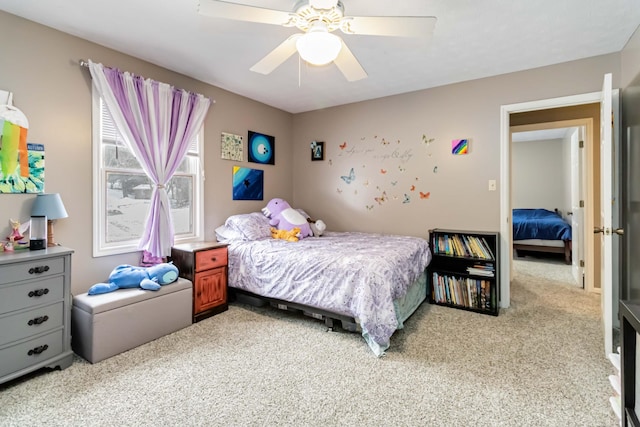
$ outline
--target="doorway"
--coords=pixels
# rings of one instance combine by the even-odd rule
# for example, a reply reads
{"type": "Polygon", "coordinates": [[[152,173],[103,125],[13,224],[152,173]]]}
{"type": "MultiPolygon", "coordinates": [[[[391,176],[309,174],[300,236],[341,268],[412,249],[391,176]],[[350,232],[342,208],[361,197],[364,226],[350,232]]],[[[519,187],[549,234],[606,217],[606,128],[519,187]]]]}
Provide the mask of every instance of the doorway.
{"type": "MultiPolygon", "coordinates": [[[[553,232],[551,237],[544,235],[537,239],[514,240],[514,260],[528,254],[527,260],[547,261],[561,264],[555,269],[569,273],[561,275],[564,282],[594,292],[594,279],[586,276],[585,265],[594,261],[585,262],[585,241],[593,237],[585,225],[587,209],[593,204],[587,195],[587,182],[593,182],[592,168],[587,168],[587,152],[591,152],[593,128],[593,119],[581,119],[511,126],[511,151],[512,155],[511,168],[511,206],[522,215],[535,214],[546,215],[554,219],[553,232]],[[569,241],[555,240],[560,233],[568,235],[569,241]],[[558,215],[564,222],[556,221],[558,215]],[[562,267],[563,262],[567,268],[562,267]]],[[[570,108],[563,112],[556,112],[557,116],[575,114],[570,108]]],[[[536,227],[524,227],[528,230],[536,227]]]]}
{"type": "MultiPolygon", "coordinates": [[[[500,304],[501,308],[509,308],[511,299],[510,288],[512,272],[512,236],[511,213],[512,208],[511,197],[511,163],[512,159],[511,150],[511,126],[528,125],[553,122],[565,120],[593,119],[592,129],[599,129],[600,125],[599,114],[600,92],[501,106],[501,195],[501,206],[500,210],[501,220],[501,247],[500,252],[501,264],[507,268],[501,268],[501,291],[500,304]],[[584,108],[598,111],[593,114],[584,112],[584,108]]],[[[594,212],[598,212],[600,208],[599,200],[595,196],[594,186],[600,180],[598,164],[599,152],[596,148],[599,144],[599,136],[592,131],[593,146],[587,152],[587,169],[592,171],[592,179],[587,183],[586,200],[592,201],[592,207],[585,212],[585,219],[584,223],[587,230],[593,230],[593,220],[594,212]]],[[[585,261],[599,259],[598,247],[594,247],[594,238],[585,239],[585,261]]],[[[593,285],[594,289],[598,287],[595,278],[594,261],[586,263],[585,279],[594,279],[593,285]]]]}

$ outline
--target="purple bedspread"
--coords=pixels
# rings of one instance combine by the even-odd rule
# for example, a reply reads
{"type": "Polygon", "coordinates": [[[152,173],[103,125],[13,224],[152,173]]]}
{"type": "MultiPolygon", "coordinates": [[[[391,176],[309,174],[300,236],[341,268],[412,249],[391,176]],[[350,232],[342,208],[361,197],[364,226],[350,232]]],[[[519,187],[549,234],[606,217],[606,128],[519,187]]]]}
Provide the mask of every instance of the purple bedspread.
{"type": "Polygon", "coordinates": [[[350,232],[328,232],[320,238],[311,237],[295,242],[290,242],[269,238],[250,241],[234,240],[229,242],[228,279],[229,286],[241,289],[263,296],[302,304],[353,317],[359,321],[365,338],[374,352],[379,356],[388,348],[391,335],[399,327],[394,307],[394,300],[404,296],[408,288],[422,275],[431,259],[427,240],[417,237],[350,232]]]}

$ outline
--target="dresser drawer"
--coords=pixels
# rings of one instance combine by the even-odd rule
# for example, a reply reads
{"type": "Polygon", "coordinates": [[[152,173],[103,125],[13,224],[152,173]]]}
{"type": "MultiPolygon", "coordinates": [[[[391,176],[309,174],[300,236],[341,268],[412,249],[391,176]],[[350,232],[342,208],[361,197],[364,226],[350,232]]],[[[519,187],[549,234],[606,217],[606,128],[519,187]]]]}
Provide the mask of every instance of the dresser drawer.
{"type": "Polygon", "coordinates": [[[62,301],[45,307],[40,307],[0,318],[0,323],[2,326],[0,329],[0,347],[8,343],[59,328],[63,325],[63,315],[64,305],[62,301]]]}
{"type": "Polygon", "coordinates": [[[59,257],[47,258],[35,261],[20,262],[8,265],[4,265],[0,266],[0,285],[26,280],[43,278],[60,274],[64,272],[64,258],[59,257]]]}
{"type": "Polygon", "coordinates": [[[62,353],[63,347],[63,330],[57,330],[47,335],[36,338],[17,345],[0,349],[0,377],[4,376],[47,360],[62,353]]]}
{"type": "Polygon", "coordinates": [[[222,267],[227,265],[227,247],[217,248],[209,250],[200,251],[196,252],[195,256],[196,260],[195,265],[195,271],[198,272],[211,269],[213,268],[222,267]]]}
{"type": "Polygon", "coordinates": [[[0,286],[0,314],[7,313],[27,308],[45,304],[49,304],[63,300],[64,290],[64,276],[52,277],[42,280],[23,283],[11,286],[0,286]]]}

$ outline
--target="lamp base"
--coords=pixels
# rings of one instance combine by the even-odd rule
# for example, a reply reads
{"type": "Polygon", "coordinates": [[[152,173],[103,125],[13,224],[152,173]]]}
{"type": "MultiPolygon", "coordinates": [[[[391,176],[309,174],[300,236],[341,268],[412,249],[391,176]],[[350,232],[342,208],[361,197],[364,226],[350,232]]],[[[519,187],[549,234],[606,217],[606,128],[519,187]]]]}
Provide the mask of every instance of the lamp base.
{"type": "Polygon", "coordinates": [[[29,243],[29,249],[32,250],[38,250],[45,249],[47,246],[47,240],[45,239],[31,239],[29,243]]]}
{"type": "Polygon", "coordinates": [[[51,247],[58,246],[54,239],[53,226],[53,221],[55,220],[48,220],[47,223],[47,247],[51,247]]]}

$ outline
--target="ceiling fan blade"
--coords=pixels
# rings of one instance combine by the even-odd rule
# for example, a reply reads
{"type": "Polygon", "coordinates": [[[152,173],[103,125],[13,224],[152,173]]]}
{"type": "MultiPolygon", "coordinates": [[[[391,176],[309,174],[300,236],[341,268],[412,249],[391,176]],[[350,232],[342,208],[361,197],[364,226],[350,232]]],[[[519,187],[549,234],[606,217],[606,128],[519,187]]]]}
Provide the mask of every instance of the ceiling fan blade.
{"type": "Polygon", "coordinates": [[[283,63],[296,52],[296,41],[302,34],[297,33],[291,36],[273,50],[252,67],[249,69],[252,71],[263,74],[269,74],[276,68],[283,63]]]}
{"type": "Polygon", "coordinates": [[[343,24],[342,31],[348,34],[387,36],[410,37],[421,37],[430,36],[434,30],[437,18],[428,16],[414,17],[416,16],[394,17],[361,17],[355,16],[343,18],[343,24]]]}
{"type": "Polygon", "coordinates": [[[348,81],[353,82],[367,77],[368,76],[366,72],[362,67],[356,58],[347,46],[343,40],[342,43],[342,47],[337,57],[334,61],[335,64],[339,69],[348,81]]]}
{"type": "Polygon", "coordinates": [[[288,12],[245,5],[216,0],[200,0],[199,5],[198,12],[203,15],[218,18],[252,22],[279,25],[283,25],[287,23],[291,20],[291,14],[288,12]]]}

